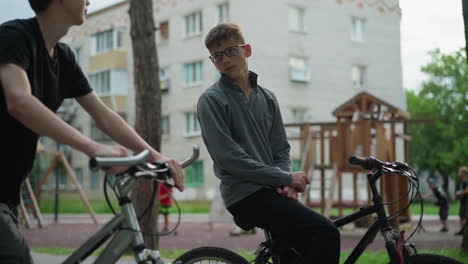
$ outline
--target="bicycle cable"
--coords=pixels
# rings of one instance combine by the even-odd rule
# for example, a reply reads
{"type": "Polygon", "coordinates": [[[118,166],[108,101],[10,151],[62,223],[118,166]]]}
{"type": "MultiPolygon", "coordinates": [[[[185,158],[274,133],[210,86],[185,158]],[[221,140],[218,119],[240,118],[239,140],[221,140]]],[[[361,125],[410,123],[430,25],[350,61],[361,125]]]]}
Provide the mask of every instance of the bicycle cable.
{"type": "Polygon", "coordinates": [[[114,188],[110,183],[108,180],[108,178],[109,174],[107,172],[104,177],[103,188],[104,194],[106,201],[106,202],[108,206],[111,210],[114,216],[115,214],[116,216],[116,212],[113,207],[111,203],[110,202],[107,191],[107,185],[111,186],[111,187],[118,198],[119,198],[114,188]]]}
{"type": "Polygon", "coordinates": [[[400,203],[399,202],[401,201],[407,198],[407,197],[411,197],[411,199],[409,199],[409,201],[407,205],[401,208],[400,209],[389,216],[388,217],[389,220],[391,220],[399,216],[405,211],[409,208],[410,204],[414,201],[413,188],[413,186],[411,180],[408,176],[402,175],[399,176],[403,176],[409,180],[410,184],[410,188],[408,188],[408,191],[405,196],[404,196],[399,200],[388,204],[400,203]]]}
{"type": "Polygon", "coordinates": [[[170,197],[175,200],[174,201],[177,209],[178,215],[178,220],[175,225],[174,228],[169,231],[165,232],[159,232],[155,233],[136,230],[131,228],[121,228],[121,230],[128,230],[134,232],[138,232],[144,235],[149,236],[164,236],[168,235],[172,233],[177,229],[180,224],[181,220],[181,210],[179,205],[176,199],[170,193],[170,197]]]}
{"type": "MultiPolygon", "coordinates": [[[[178,215],[178,219],[174,228],[169,231],[165,232],[159,232],[155,233],[151,232],[145,232],[140,230],[136,230],[131,228],[121,228],[121,230],[128,230],[134,232],[139,232],[147,236],[164,236],[172,234],[176,230],[180,224],[181,220],[181,210],[179,205],[177,201],[172,194],[168,192],[170,196],[174,201],[176,206],[178,215]]],[[[118,199],[120,198],[117,193],[115,187],[109,182],[108,178],[110,174],[106,173],[104,179],[104,195],[108,206],[111,210],[114,215],[116,215],[116,212],[111,203],[108,194],[107,187],[107,183],[111,187],[118,199]]],[[[154,205],[156,191],[154,190],[157,189],[153,185],[152,197],[148,205],[138,219],[139,221],[148,213],[149,209],[153,207],[154,205]]],[[[167,191],[166,187],[164,185],[163,187],[167,191]]]]}
{"type": "MultiPolygon", "coordinates": [[[[408,237],[409,238],[405,239],[405,243],[407,243],[416,232],[421,228],[423,216],[423,210],[424,208],[421,195],[419,191],[419,180],[416,185],[415,183],[411,181],[412,185],[413,184],[416,191],[415,200],[418,196],[421,207],[421,211],[418,223],[413,231],[408,237]]],[[[410,170],[416,175],[415,171],[412,169],[410,170]]],[[[414,199],[413,200],[414,202],[414,199]]]]}

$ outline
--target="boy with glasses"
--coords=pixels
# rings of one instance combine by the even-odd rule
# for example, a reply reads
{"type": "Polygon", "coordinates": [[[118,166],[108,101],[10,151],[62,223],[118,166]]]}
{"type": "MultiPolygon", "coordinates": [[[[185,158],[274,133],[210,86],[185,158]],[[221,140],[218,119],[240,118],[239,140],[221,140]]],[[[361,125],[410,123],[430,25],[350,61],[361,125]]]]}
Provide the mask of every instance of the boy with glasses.
{"type": "MultiPolygon", "coordinates": [[[[39,136],[47,136],[61,143],[72,146],[91,157],[102,156],[118,157],[127,155],[127,151],[120,146],[102,144],[85,136],[62,120],[54,114],[65,98],[74,98],[94,119],[99,129],[120,144],[135,152],[149,149],[152,153],[151,161],[159,160],[170,163],[171,173],[178,188],[183,189],[183,170],[179,163],[160,154],[147,143],[117,114],[107,107],[93,91],[76,61],[72,51],[67,45],[59,42],[72,26],[84,24],[88,0],[28,0],[36,14],[35,18],[13,20],[0,25],[0,122],[2,126],[2,140],[0,166],[1,179],[0,190],[0,263],[33,263],[28,246],[18,229],[18,213],[16,209],[20,202],[20,186],[31,170],[36,154],[36,147],[39,136]]],[[[123,169],[111,169],[108,173],[115,173],[123,169]]]]}
{"type": "Polygon", "coordinates": [[[273,93],[259,85],[257,81],[258,77],[254,72],[249,71],[247,60],[252,55],[252,47],[245,42],[238,25],[230,23],[222,23],[213,28],[205,38],[205,44],[210,54],[209,58],[221,73],[221,78],[201,95],[197,108],[204,142],[214,162],[214,173],[221,180],[220,187],[221,195],[227,208],[240,227],[254,226],[268,229],[275,239],[292,249],[279,255],[283,263],[291,263],[293,258],[300,263],[338,263],[340,251],[339,232],[333,223],[326,218],[301,204],[297,199],[299,194],[306,190],[306,186],[310,183],[304,172],[291,172],[290,150],[277,99],[273,93]]]}

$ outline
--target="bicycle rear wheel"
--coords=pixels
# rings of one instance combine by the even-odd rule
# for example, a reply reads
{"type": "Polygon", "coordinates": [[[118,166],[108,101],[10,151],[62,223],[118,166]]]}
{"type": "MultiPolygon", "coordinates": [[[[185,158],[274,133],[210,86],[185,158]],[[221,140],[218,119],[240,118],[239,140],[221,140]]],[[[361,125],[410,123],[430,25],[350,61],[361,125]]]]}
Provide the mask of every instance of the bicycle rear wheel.
{"type": "Polygon", "coordinates": [[[408,261],[409,259],[409,264],[463,264],[463,263],[459,261],[445,256],[433,254],[423,253],[419,253],[417,254],[413,254],[409,256],[408,261]]]}
{"type": "Polygon", "coordinates": [[[183,254],[176,259],[173,263],[176,264],[191,264],[200,263],[219,264],[223,263],[228,264],[248,264],[249,262],[244,258],[236,253],[226,249],[217,247],[201,247],[199,248],[193,249],[183,254]]]}

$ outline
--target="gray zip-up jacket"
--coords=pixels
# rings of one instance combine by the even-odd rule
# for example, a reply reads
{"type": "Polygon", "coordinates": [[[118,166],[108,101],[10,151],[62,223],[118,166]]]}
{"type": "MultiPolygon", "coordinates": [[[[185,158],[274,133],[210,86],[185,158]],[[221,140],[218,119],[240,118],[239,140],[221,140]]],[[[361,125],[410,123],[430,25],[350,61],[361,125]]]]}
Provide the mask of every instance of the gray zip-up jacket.
{"type": "Polygon", "coordinates": [[[250,71],[249,78],[253,89],[248,99],[238,85],[234,85],[226,76],[221,76],[220,80],[205,91],[199,99],[197,108],[200,125],[204,142],[214,162],[214,173],[221,180],[220,191],[226,207],[230,206],[262,188],[267,187],[273,188],[291,185],[292,180],[291,171],[290,148],[276,97],[272,92],[257,85],[257,75],[250,71]]]}

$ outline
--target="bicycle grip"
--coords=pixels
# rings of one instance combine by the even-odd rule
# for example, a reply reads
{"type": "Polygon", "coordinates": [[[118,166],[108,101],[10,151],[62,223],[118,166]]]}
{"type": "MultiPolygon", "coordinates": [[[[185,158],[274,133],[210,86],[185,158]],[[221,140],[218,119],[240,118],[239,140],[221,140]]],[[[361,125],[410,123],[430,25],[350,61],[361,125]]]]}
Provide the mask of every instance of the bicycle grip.
{"type": "Polygon", "coordinates": [[[377,167],[377,165],[375,161],[372,157],[365,157],[351,156],[349,159],[349,163],[354,165],[358,165],[367,170],[371,170],[377,167]]]}

